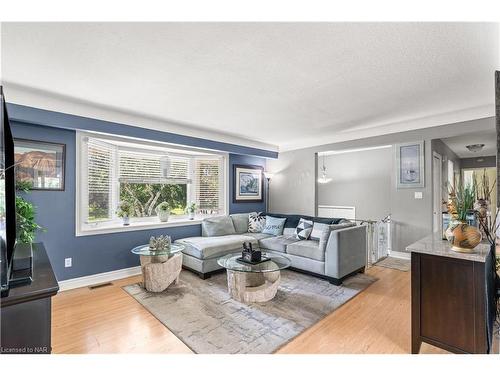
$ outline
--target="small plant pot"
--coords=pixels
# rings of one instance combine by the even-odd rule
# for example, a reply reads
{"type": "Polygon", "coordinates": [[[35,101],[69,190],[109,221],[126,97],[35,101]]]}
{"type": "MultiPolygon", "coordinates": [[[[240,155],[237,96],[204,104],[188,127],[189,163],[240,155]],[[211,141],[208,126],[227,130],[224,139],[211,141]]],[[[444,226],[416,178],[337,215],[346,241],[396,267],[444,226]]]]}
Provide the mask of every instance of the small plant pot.
{"type": "Polygon", "coordinates": [[[482,236],[480,231],[477,227],[469,225],[467,223],[460,221],[452,222],[445,233],[447,239],[450,243],[452,245],[451,249],[454,251],[464,253],[473,253],[476,246],[481,242],[482,236]]]}
{"type": "Polygon", "coordinates": [[[159,210],[158,213],[158,217],[161,223],[162,222],[167,222],[169,219],[170,212],[168,211],[163,211],[159,210]]]}
{"type": "Polygon", "coordinates": [[[194,220],[195,216],[195,213],[193,212],[188,212],[188,219],[190,220],[194,220]]]}
{"type": "Polygon", "coordinates": [[[124,226],[128,226],[130,223],[130,218],[127,216],[123,216],[125,217],[122,217],[123,224],[124,226]]]}

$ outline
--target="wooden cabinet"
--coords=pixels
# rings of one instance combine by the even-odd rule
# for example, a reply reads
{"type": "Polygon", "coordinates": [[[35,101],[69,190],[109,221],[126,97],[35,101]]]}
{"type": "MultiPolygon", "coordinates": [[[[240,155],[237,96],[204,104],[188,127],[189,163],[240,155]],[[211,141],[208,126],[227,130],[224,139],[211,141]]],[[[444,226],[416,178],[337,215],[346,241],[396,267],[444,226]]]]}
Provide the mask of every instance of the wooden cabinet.
{"type": "Polygon", "coordinates": [[[8,296],[0,298],[1,327],[0,348],[2,353],[23,354],[46,354],[51,352],[51,297],[57,293],[59,287],[43,244],[33,244],[33,280],[30,284],[10,288],[8,296]]]}
{"type": "Polygon", "coordinates": [[[432,255],[428,245],[425,253],[412,250],[412,274],[411,278],[412,304],[412,353],[419,353],[422,341],[455,353],[489,353],[492,340],[492,330],[495,314],[495,275],[493,263],[493,251],[487,244],[479,245],[488,247],[476,256],[462,256],[456,253],[450,254],[440,251],[448,244],[439,243],[440,250],[432,255]]]}

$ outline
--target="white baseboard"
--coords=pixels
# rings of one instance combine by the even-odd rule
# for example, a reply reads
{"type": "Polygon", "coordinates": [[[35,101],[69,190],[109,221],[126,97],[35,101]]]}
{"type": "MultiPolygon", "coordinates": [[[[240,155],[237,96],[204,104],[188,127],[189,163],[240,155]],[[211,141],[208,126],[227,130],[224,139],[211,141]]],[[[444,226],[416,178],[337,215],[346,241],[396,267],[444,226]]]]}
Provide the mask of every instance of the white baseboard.
{"type": "Polygon", "coordinates": [[[92,285],[100,284],[124,278],[141,274],[141,266],[132,267],[113,271],[111,271],[72,279],[64,280],[59,282],[60,291],[64,291],[72,289],[84,287],[92,285]]]}
{"type": "Polygon", "coordinates": [[[390,257],[404,259],[410,260],[411,258],[411,253],[407,252],[391,251],[389,255],[390,257]]]}

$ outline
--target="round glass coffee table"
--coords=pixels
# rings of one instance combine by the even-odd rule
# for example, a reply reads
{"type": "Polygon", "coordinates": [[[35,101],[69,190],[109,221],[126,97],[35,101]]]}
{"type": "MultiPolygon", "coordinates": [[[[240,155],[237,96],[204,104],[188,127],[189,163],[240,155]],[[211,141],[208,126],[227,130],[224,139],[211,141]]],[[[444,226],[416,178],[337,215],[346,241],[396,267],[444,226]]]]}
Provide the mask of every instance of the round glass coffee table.
{"type": "Polygon", "coordinates": [[[269,253],[262,253],[262,257],[266,257],[270,260],[261,263],[255,264],[246,263],[237,259],[242,256],[241,252],[237,253],[232,253],[218,259],[218,264],[227,270],[228,291],[232,298],[241,302],[247,303],[256,302],[266,302],[274,298],[277,292],[280,282],[280,270],[290,267],[292,261],[282,254],[267,252],[269,253]]]}
{"type": "Polygon", "coordinates": [[[138,246],[132,249],[131,252],[140,256],[140,261],[143,279],[143,285],[145,289],[151,292],[160,292],[166,289],[173,281],[176,285],[179,280],[179,276],[182,269],[182,251],[185,245],[172,243],[169,250],[151,250],[148,244],[138,246]]]}

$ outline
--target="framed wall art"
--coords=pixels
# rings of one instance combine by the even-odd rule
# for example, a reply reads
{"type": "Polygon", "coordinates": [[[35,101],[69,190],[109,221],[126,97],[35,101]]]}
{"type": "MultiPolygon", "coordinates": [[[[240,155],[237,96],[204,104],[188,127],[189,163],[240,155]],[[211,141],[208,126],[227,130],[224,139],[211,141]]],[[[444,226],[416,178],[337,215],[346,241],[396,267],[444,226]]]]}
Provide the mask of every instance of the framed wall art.
{"type": "Polygon", "coordinates": [[[65,174],[65,145],[63,144],[45,142],[22,139],[14,139],[14,145],[16,172],[16,181],[18,181],[30,183],[32,190],[64,190],[65,174]]]}
{"type": "Polygon", "coordinates": [[[233,187],[234,185],[233,200],[234,203],[254,202],[263,202],[263,167],[250,165],[233,165],[233,187]]]}
{"type": "Polygon", "coordinates": [[[397,189],[406,188],[423,188],[424,186],[425,169],[424,146],[424,141],[417,142],[411,142],[399,144],[396,144],[396,158],[397,180],[397,189]]]}

